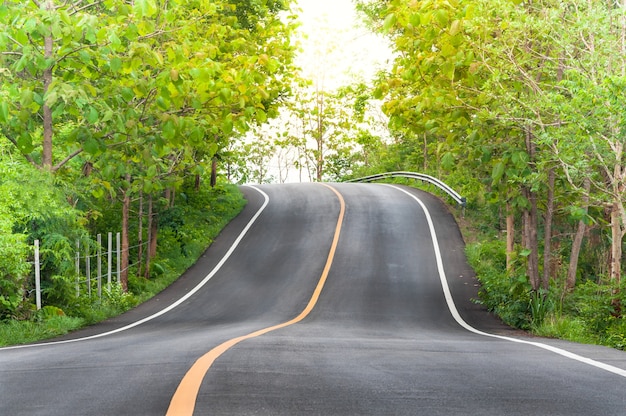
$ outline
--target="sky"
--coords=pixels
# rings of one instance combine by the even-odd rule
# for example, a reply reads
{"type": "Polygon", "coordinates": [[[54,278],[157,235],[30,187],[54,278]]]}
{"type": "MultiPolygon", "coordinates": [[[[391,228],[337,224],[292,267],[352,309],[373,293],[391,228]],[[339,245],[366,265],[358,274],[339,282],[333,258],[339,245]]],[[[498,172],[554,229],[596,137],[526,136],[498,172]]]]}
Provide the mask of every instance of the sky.
{"type": "Polygon", "coordinates": [[[303,75],[315,81],[322,83],[325,89],[333,89],[339,86],[347,84],[356,77],[361,77],[365,80],[369,79],[391,59],[391,52],[383,38],[369,32],[358,19],[351,0],[298,0],[298,5],[301,10],[300,19],[302,23],[301,30],[308,38],[303,40],[303,51],[298,55],[297,63],[303,68],[303,75]]]}
{"type": "MultiPolygon", "coordinates": [[[[323,90],[330,92],[339,87],[348,85],[358,81],[369,81],[378,71],[391,64],[392,54],[385,40],[381,37],[372,33],[360,22],[351,0],[297,0],[297,7],[302,10],[299,14],[301,50],[296,59],[296,63],[302,70],[302,76],[315,82],[323,90]]],[[[301,175],[295,167],[290,167],[283,179],[287,182],[309,181],[307,172],[301,175]]],[[[277,182],[281,176],[279,166],[285,166],[279,160],[280,156],[276,154],[269,166],[269,173],[277,182]]],[[[265,126],[268,135],[272,134],[273,125],[265,126]]]]}

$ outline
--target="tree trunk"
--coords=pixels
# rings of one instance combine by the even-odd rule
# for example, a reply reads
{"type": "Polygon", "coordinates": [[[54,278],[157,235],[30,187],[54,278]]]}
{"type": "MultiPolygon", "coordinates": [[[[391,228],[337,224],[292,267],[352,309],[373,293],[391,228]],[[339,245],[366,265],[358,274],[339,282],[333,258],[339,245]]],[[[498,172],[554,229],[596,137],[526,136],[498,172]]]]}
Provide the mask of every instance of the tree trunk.
{"type": "Polygon", "coordinates": [[[152,232],[153,218],[153,200],[151,194],[148,201],[148,223],[147,227],[148,229],[148,250],[147,248],[145,267],[144,274],[144,278],[148,279],[150,277],[151,261],[152,257],[153,257],[151,248],[152,236],[153,230],[152,232]]]}
{"type": "Polygon", "coordinates": [[[138,256],[137,254],[138,261],[138,265],[137,276],[140,277],[142,276],[143,254],[143,192],[140,192],[139,198],[138,219],[138,256]]]}
{"type": "Polygon", "coordinates": [[[615,163],[612,181],[613,202],[611,206],[611,251],[610,279],[619,286],[621,279],[622,242],[624,236],[626,232],[625,228],[626,226],[623,222],[623,204],[621,200],[623,194],[624,180],[624,169],[621,164],[623,155],[623,144],[617,141],[611,145],[615,153],[615,163]]]}
{"type": "Polygon", "coordinates": [[[157,250],[158,230],[158,213],[154,213],[154,204],[152,204],[152,213],[151,218],[152,218],[150,230],[149,252],[149,256],[153,259],[156,255],[157,250]]]}
{"type": "Polygon", "coordinates": [[[164,198],[167,202],[167,207],[169,208],[173,206],[174,205],[175,191],[173,188],[166,188],[164,192],[164,198]]]}
{"type": "Polygon", "coordinates": [[[513,258],[515,239],[515,219],[512,205],[511,205],[510,201],[507,201],[506,208],[506,264],[507,272],[511,274],[513,267],[513,258]]]}
{"type": "Polygon", "coordinates": [[[423,135],[423,171],[424,173],[428,172],[428,150],[427,135],[425,132],[423,135]]]}
{"type": "Polygon", "coordinates": [[[523,230],[524,244],[524,249],[528,252],[527,259],[527,273],[532,289],[535,291],[539,290],[540,286],[540,282],[538,266],[538,246],[536,218],[537,213],[536,202],[536,197],[533,192],[525,188],[523,192],[531,205],[531,209],[524,209],[523,214],[524,232],[523,230]]]}
{"type": "Polygon", "coordinates": [[[614,202],[611,207],[611,237],[612,235],[611,252],[610,277],[612,281],[618,284],[620,283],[621,271],[622,247],[622,237],[623,237],[621,225],[621,217],[619,209],[619,202],[614,202]]]}
{"type": "MultiPolygon", "coordinates": [[[[580,252],[585,232],[586,232],[586,225],[583,218],[581,219],[578,224],[577,230],[573,241],[572,246],[566,281],[566,290],[571,292],[574,288],[576,283],[577,266],[580,252]]],[[[589,201],[589,195],[591,183],[589,178],[585,178],[583,185],[584,189],[583,202],[583,207],[586,215],[588,211],[589,201]]]]}
{"type": "MultiPolygon", "coordinates": [[[[43,133],[42,156],[42,165],[44,169],[51,171],[53,162],[52,155],[53,124],[52,117],[52,109],[44,102],[42,110],[43,112],[43,133]]],[[[51,63],[43,72],[43,92],[44,98],[47,93],[52,82],[53,74],[53,64],[51,63]]],[[[53,57],[53,40],[52,33],[44,37],[44,56],[47,60],[51,61],[53,57]]],[[[52,1],[48,1],[46,7],[49,11],[54,8],[52,1]]]]}
{"type": "MultiPolygon", "coordinates": [[[[524,209],[524,234],[525,248],[528,252],[527,263],[527,272],[533,291],[538,291],[540,286],[540,281],[539,272],[537,226],[538,226],[537,215],[537,197],[535,192],[533,192],[529,186],[524,186],[522,190],[524,196],[529,202],[530,208],[524,209]]],[[[530,163],[533,164],[535,157],[535,144],[533,141],[533,134],[530,126],[526,128],[526,148],[529,155],[530,163]]]]}
{"type": "Polygon", "coordinates": [[[323,127],[324,119],[323,113],[325,104],[324,101],[324,96],[318,90],[317,95],[317,104],[318,108],[317,121],[317,148],[318,152],[317,159],[317,170],[316,181],[321,182],[323,177],[324,165],[325,162],[323,153],[324,147],[324,125],[323,127]]]}
{"type": "MultiPolygon", "coordinates": [[[[131,202],[130,199],[130,189],[125,189],[123,195],[122,221],[121,244],[121,261],[120,282],[122,286],[122,291],[127,292],[128,290],[128,279],[129,257],[129,215],[131,202]]],[[[126,174],[126,180],[129,184],[131,179],[130,174],[126,174]]]]}
{"type": "Polygon", "coordinates": [[[217,161],[218,163],[217,157],[214,156],[212,160],[210,184],[211,188],[215,187],[217,183],[217,161]]]}
{"type": "Polygon", "coordinates": [[[157,252],[158,230],[158,215],[153,213],[153,219],[151,225],[150,232],[149,255],[152,259],[155,257],[157,252]]]}
{"type": "Polygon", "coordinates": [[[543,272],[541,286],[545,291],[549,290],[550,280],[550,266],[552,258],[552,249],[551,245],[552,239],[552,224],[554,213],[554,197],[555,175],[555,171],[553,167],[549,169],[548,176],[548,188],[547,203],[544,224],[544,232],[545,230],[544,244],[543,272]]]}

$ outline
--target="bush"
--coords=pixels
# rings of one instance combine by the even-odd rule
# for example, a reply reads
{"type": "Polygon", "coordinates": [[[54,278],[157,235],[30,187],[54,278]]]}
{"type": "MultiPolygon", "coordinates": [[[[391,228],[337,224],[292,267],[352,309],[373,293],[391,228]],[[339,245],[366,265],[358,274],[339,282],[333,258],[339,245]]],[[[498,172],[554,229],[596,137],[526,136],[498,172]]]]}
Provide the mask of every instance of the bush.
{"type": "Polygon", "coordinates": [[[481,284],[479,291],[479,302],[483,304],[491,311],[498,315],[505,323],[516,328],[529,329],[533,323],[531,288],[526,275],[508,275],[506,269],[506,260],[505,243],[497,240],[469,244],[466,247],[466,253],[469,263],[476,273],[477,277],[481,284]]]}
{"type": "Polygon", "coordinates": [[[615,289],[612,285],[602,285],[590,280],[588,280],[576,286],[576,290],[565,299],[564,309],[568,314],[580,318],[585,324],[586,329],[591,333],[597,336],[602,337],[612,325],[617,313],[615,306],[612,302],[615,289]]]}

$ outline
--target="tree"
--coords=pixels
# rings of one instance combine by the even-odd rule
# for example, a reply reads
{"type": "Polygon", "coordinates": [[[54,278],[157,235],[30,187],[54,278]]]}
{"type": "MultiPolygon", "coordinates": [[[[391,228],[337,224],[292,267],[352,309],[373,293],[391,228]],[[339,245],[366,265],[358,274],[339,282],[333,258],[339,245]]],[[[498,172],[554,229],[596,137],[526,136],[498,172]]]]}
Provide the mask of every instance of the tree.
{"type": "MultiPolygon", "coordinates": [[[[289,1],[274,1],[255,4],[233,1],[186,0],[163,2],[152,0],[123,1],[58,3],[48,0],[44,2],[4,2],[0,8],[0,45],[4,64],[0,89],[0,134],[10,142],[35,166],[55,172],[77,156],[87,166],[94,196],[99,198],[120,197],[123,218],[128,219],[130,206],[140,193],[157,198],[164,190],[179,187],[185,175],[201,173],[230,138],[276,114],[276,107],[288,91],[294,49],[289,40],[294,24],[288,14],[289,1]]],[[[128,240],[128,230],[123,227],[123,242],[128,240]]]]}

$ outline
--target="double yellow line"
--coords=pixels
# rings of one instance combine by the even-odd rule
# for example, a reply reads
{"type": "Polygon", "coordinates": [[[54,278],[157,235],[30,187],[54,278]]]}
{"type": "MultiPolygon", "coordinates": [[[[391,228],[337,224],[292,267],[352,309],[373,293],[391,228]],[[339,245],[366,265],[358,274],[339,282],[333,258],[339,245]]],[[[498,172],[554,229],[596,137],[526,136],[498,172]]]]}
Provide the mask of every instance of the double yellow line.
{"type": "Polygon", "coordinates": [[[306,307],[298,316],[284,323],[262,329],[243,336],[231,339],[214,348],[198,359],[185,375],[178,387],[171,401],[166,416],[192,416],[194,411],[197,397],[204,377],[216,359],[232,347],[243,341],[263,335],[272,331],[298,323],[308,316],[315,306],[320,296],[328,276],[335,254],[345,213],[345,202],[342,196],[334,187],[323,184],[335,193],[340,203],[340,211],[331,246],[324,269],[316,287],[306,307]]]}

